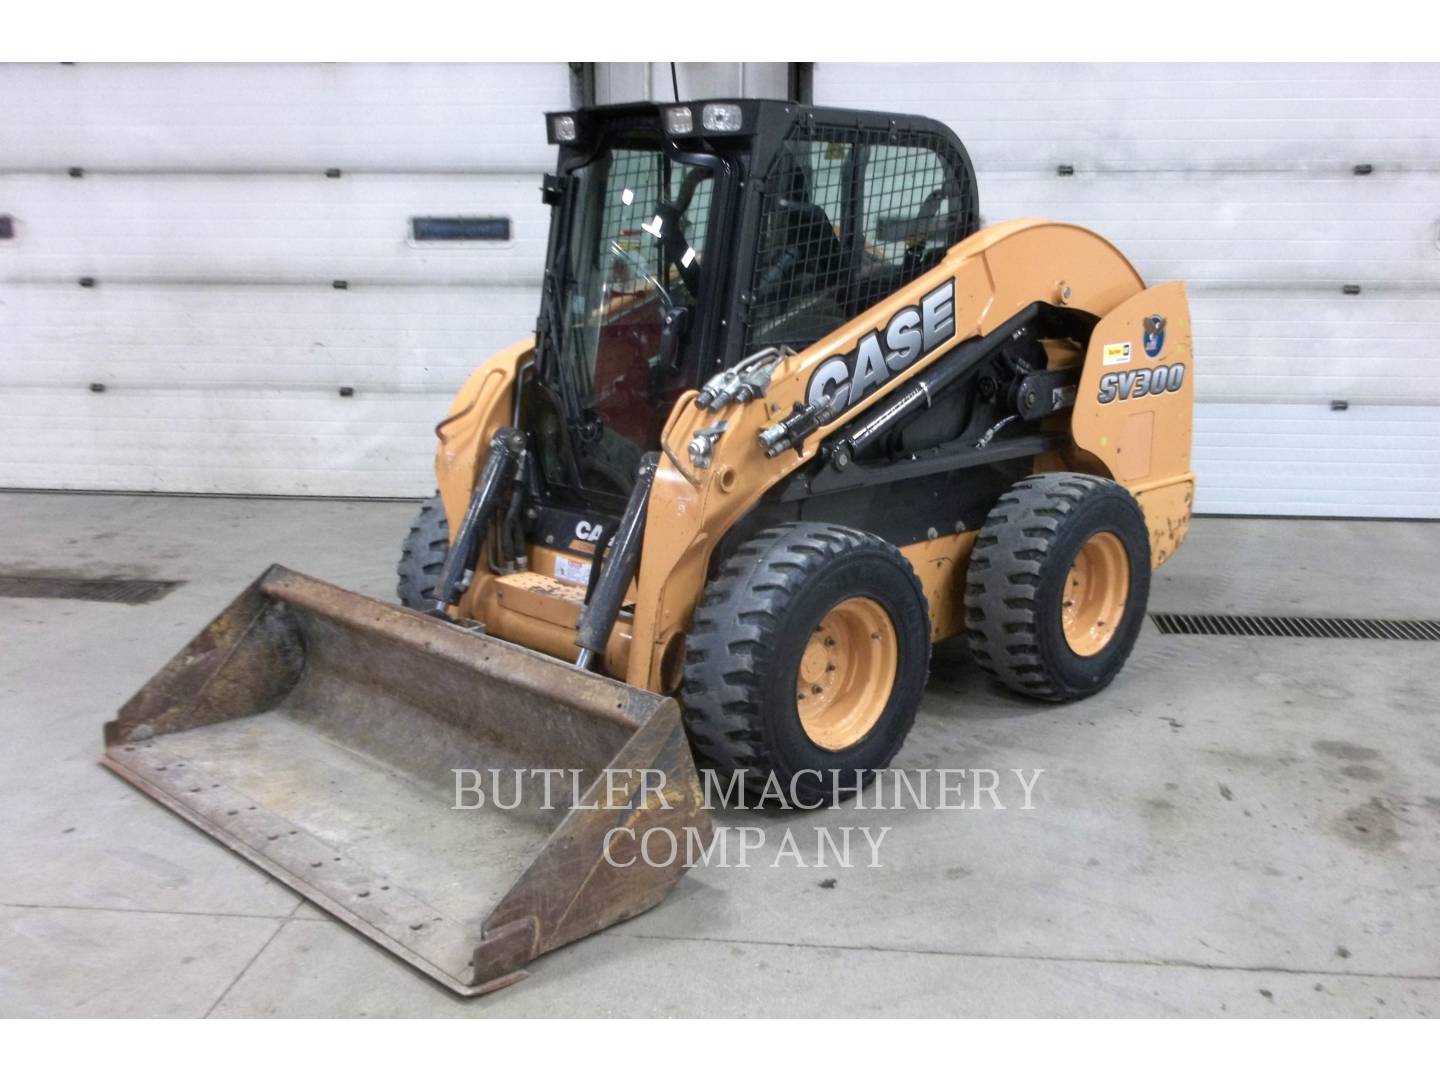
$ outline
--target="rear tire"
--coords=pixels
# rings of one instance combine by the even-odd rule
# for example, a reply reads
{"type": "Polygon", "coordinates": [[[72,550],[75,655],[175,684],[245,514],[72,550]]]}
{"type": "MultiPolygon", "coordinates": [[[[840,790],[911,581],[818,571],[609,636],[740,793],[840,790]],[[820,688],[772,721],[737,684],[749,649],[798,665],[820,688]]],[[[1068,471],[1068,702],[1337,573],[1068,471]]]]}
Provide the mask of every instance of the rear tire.
{"type": "Polygon", "coordinates": [[[725,775],[743,771],[745,788],[760,793],[773,773],[787,801],[809,808],[835,801],[837,772],[844,793],[863,785],[892,760],[913,724],[927,679],[930,655],[930,625],[925,594],[908,561],[895,547],[868,533],[844,527],[804,523],[764,530],[736,550],[707,588],[687,637],[682,692],[688,730],[697,753],[725,775]]]}
{"type": "Polygon", "coordinates": [[[397,595],[406,608],[428,611],[432,610],[436,586],[448,549],[449,537],[447,520],[443,504],[438,493],[423,502],[402,546],[402,553],[397,568],[397,595]]]}
{"type": "Polygon", "coordinates": [[[1115,482],[1076,472],[1035,475],[1016,483],[993,507],[975,543],[967,571],[966,606],[967,641],[978,664],[1012,690],[1042,700],[1061,702],[1087,697],[1109,684],[1127,660],[1143,622],[1150,584],[1150,544],[1143,512],[1130,492],[1115,482]]]}

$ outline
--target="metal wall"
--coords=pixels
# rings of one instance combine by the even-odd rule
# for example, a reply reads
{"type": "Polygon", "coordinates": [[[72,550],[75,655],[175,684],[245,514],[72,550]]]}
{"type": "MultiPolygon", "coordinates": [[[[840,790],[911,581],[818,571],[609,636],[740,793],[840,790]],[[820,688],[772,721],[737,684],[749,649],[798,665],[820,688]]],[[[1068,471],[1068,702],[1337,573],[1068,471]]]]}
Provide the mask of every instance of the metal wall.
{"type": "MultiPolygon", "coordinates": [[[[533,327],[546,218],[535,185],[551,161],[539,112],[571,104],[572,73],[566,65],[54,65],[0,65],[0,395],[0,486],[347,495],[413,495],[430,487],[431,427],[473,364],[533,327]],[[508,215],[514,239],[432,245],[409,241],[411,215],[508,215]]],[[[1434,366],[1440,302],[1440,67],[1393,65],[817,65],[813,69],[816,102],[924,112],[948,121],[967,142],[980,173],[982,210],[989,221],[1028,214],[1080,221],[1113,239],[1152,281],[1181,278],[1191,285],[1198,355],[1196,456],[1200,511],[1440,517],[1440,379],[1434,366]]],[[[680,65],[681,93],[776,92],[784,65],[680,65]]],[[[649,96],[668,99],[669,64],[600,65],[590,74],[598,98],[649,96]]]]}
{"type": "Polygon", "coordinates": [[[1183,279],[1191,289],[1196,345],[1196,464],[1200,512],[1440,517],[1440,65],[1134,65],[1046,64],[847,65],[819,63],[814,72],[816,103],[928,113],[948,123],[967,144],[979,173],[981,210],[989,223],[1023,215],[1063,219],[1090,226],[1118,244],[1150,282],[1183,279]]]}
{"type": "Polygon", "coordinates": [[[571,105],[567,65],[53,65],[0,65],[0,214],[12,217],[13,235],[0,248],[0,486],[333,495],[412,495],[432,489],[433,426],[464,378],[487,354],[533,330],[547,217],[537,191],[540,174],[554,163],[540,112],[571,105]],[[512,240],[415,244],[409,237],[414,215],[497,215],[512,219],[512,240]]]}

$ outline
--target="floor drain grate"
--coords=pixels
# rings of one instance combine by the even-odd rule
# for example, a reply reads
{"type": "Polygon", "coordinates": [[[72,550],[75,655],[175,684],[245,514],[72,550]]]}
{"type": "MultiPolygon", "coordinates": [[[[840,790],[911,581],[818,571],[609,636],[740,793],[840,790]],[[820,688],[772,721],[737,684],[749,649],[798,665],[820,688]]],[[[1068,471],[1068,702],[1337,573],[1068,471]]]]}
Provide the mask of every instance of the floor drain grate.
{"type": "Polygon", "coordinates": [[[159,599],[184,583],[180,581],[160,581],[133,579],[94,579],[59,577],[0,576],[0,597],[11,598],[81,600],[135,605],[149,603],[159,599]]]}
{"type": "Polygon", "coordinates": [[[1242,636],[1413,641],[1440,641],[1440,620],[1426,620],[1281,616],[1213,615],[1153,613],[1149,616],[1156,628],[1164,634],[1242,636]]]}

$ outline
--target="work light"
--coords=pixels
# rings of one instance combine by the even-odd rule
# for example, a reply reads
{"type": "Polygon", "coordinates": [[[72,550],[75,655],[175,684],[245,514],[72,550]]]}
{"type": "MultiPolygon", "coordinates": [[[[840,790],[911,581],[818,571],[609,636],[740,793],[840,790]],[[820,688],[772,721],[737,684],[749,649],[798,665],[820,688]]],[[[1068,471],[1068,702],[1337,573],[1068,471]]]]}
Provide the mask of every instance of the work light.
{"type": "Polygon", "coordinates": [[[708,130],[722,132],[733,132],[741,130],[742,112],[739,104],[729,103],[711,103],[704,106],[702,114],[702,126],[708,130]]]}
{"type": "Polygon", "coordinates": [[[574,116],[568,115],[560,115],[551,118],[551,138],[558,143],[565,143],[574,142],[577,137],[577,128],[574,116]]]}
{"type": "Polygon", "coordinates": [[[667,107],[664,111],[665,130],[671,135],[683,135],[691,133],[694,128],[694,123],[692,111],[688,106],[667,107]]]}

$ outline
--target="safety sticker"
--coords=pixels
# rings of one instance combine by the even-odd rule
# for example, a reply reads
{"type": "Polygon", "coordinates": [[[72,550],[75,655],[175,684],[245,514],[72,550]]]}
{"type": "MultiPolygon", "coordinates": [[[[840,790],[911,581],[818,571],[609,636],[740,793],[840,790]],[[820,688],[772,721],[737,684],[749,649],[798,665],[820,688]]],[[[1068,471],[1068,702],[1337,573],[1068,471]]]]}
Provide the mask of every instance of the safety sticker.
{"type": "Polygon", "coordinates": [[[1126,342],[1104,345],[1102,361],[1104,366],[1112,366],[1130,363],[1132,343],[1126,342]]]}
{"type": "Polygon", "coordinates": [[[590,577],[591,563],[585,561],[573,559],[562,555],[556,555],[554,574],[557,579],[580,585],[588,585],[590,577]]]}

